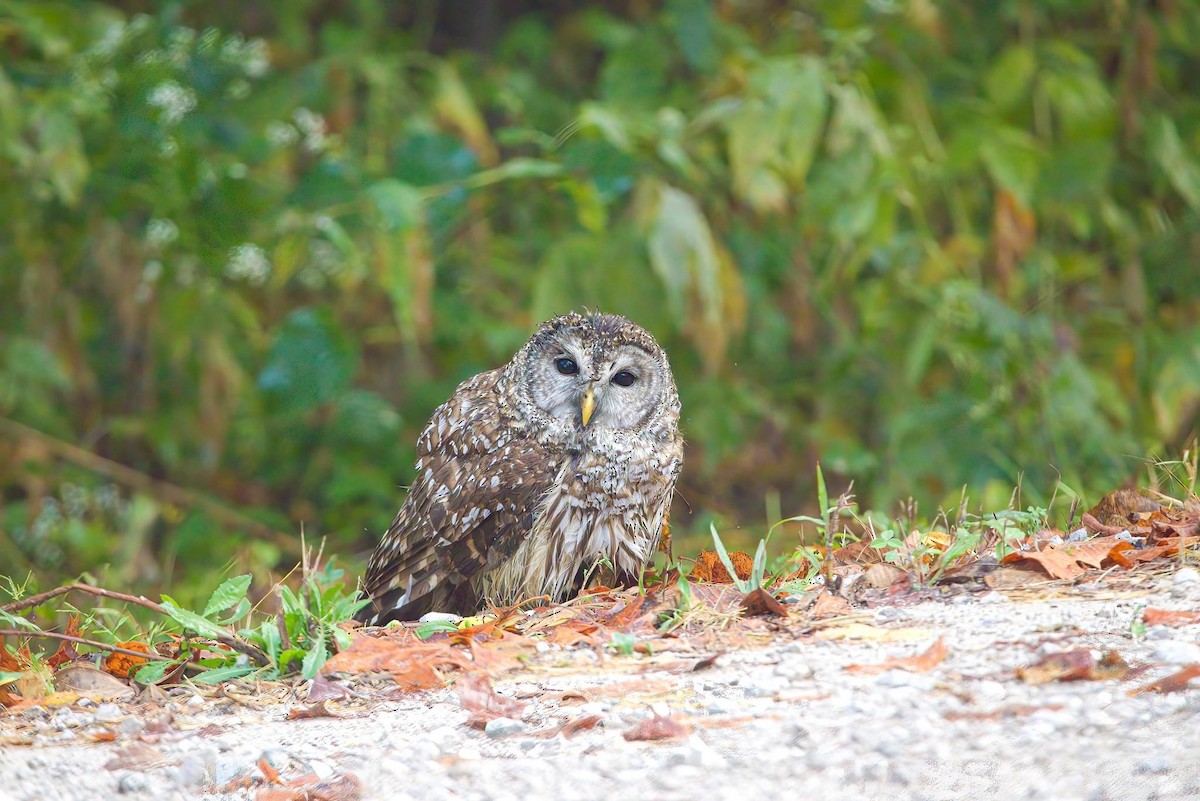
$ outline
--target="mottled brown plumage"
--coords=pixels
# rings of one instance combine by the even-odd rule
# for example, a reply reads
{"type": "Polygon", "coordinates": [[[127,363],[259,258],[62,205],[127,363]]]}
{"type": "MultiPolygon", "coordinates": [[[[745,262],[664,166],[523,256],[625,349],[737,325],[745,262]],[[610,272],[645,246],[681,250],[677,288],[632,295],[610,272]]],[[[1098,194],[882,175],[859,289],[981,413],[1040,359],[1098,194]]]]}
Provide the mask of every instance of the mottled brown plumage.
{"type": "Polygon", "coordinates": [[[678,431],[679,401],[665,354],[650,334],[621,316],[571,314],[544,323],[506,366],[467,379],[435,413],[418,440],[416,472],[409,494],[369,562],[363,588],[373,601],[360,616],[378,625],[393,619],[413,619],[430,610],[469,614],[488,602],[503,604],[542,594],[561,600],[576,590],[584,573],[606,559],[617,581],[633,582],[656,547],[668,514],[673,487],[682,464],[682,440],[678,431]]]}

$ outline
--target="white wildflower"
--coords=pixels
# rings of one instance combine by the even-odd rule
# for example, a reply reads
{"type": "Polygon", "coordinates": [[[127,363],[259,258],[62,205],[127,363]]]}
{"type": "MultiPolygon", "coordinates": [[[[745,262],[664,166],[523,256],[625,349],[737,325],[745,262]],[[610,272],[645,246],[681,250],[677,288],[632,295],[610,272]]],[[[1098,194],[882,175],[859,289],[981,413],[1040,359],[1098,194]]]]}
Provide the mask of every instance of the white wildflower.
{"type": "Polygon", "coordinates": [[[179,236],[179,228],[172,220],[164,218],[153,218],[147,224],[145,237],[148,244],[153,248],[161,249],[176,241],[179,236]]]}
{"type": "Polygon", "coordinates": [[[112,484],[103,484],[95,490],[95,497],[97,505],[102,509],[108,510],[112,510],[116,508],[120,499],[116,485],[112,484]]]}
{"type": "Polygon", "coordinates": [[[121,22],[114,22],[107,26],[104,31],[94,44],[88,49],[87,54],[104,59],[111,58],[118,51],[126,32],[126,26],[121,22]]]}
{"type": "Polygon", "coordinates": [[[293,117],[296,127],[303,136],[303,149],[313,153],[319,152],[324,148],[326,140],[325,121],[321,115],[307,108],[302,107],[295,110],[293,117]]]}
{"type": "Polygon", "coordinates": [[[245,74],[251,78],[260,78],[267,74],[270,68],[269,49],[267,42],[261,38],[254,38],[247,42],[242,50],[242,67],[245,74]]]}
{"type": "Polygon", "coordinates": [[[80,518],[85,514],[89,506],[90,494],[87,489],[78,485],[69,482],[63,484],[60,491],[64,507],[68,516],[74,518],[80,518]]]}
{"type": "Polygon", "coordinates": [[[155,259],[147,261],[143,268],[142,275],[142,281],[151,284],[157,283],[163,273],[163,265],[161,261],[155,259]]]}
{"type": "Polygon", "coordinates": [[[296,129],[291,125],[287,123],[279,121],[273,121],[266,126],[265,133],[267,139],[274,147],[285,147],[292,144],[297,141],[299,135],[296,129]]]}
{"type": "Polygon", "coordinates": [[[146,14],[142,13],[135,16],[130,22],[128,26],[128,31],[130,35],[140,34],[148,30],[153,22],[152,17],[146,14]]]}
{"type": "Polygon", "coordinates": [[[271,273],[271,264],[264,250],[258,245],[247,243],[233,248],[230,252],[229,259],[225,266],[225,273],[228,278],[244,280],[253,285],[260,285],[264,283],[271,273]]]}
{"type": "Polygon", "coordinates": [[[196,37],[196,32],[192,28],[182,27],[172,31],[168,45],[169,59],[178,66],[182,65],[188,58],[196,37]]]}
{"type": "Polygon", "coordinates": [[[193,91],[172,80],[168,80],[159,84],[151,90],[147,100],[148,104],[161,110],[163,122],[169,125],[174,125],[181,121],[186,114],[197,107],[197,96],[193,91]]]}
{"type": "Polygon", "coordinates": [[[340,253],[334,245],[325,239],[314,238],[309,241],[309,261],[312,267],[325,275],[334,275],[342,271],[343,264],[340,253]]]}

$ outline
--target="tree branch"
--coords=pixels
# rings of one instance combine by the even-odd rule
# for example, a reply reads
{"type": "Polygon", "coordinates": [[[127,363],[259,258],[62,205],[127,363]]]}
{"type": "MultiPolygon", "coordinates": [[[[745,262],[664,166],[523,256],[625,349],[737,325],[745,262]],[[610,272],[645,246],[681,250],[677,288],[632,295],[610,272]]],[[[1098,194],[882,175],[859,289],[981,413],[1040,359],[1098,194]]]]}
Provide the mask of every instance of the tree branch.
{"type": "Polygon", "coordinates": [[[0,637],[7,636],[16,636],[32,638],[38,638],[42,637],[56,639],[89,646],[99,649],[143,658],[148,661],[164,661],[169,662],[175,660],[153,653],[146,653],[114,645],[91,640],[71,635],[52,632],[38,631],[30,631],[15,629],[0,629],[0,637]]]}
{"type": "Polygon", "coordinates": [[[245,529],[255,536],[269,540],[291,555],[300,553],[297,538],[263,523],[201,493],[154,478],[142,472],[7,418],[0,417],[0,433],[12,438],[34,440],[59,457],[91,471],[175,505],[201,510],[219,522],[232,527],[245,529]]]}
{"type": "MultiPolygon", "coordinates": [[[[0,606],[1,611],[12,612],[40,605],[51,599],[74,591],[78,591],[119,601],[136,604],[169,618],[171,614],[163,606],[142,596],[135,596],[105,589],[82,583],[75,583],[68,585],[64,585],[48,591],[0,606]]],[[[266,653],[257,647],[227,633],[212,637],[222,644],[249,657],[261,665],[267,665],[271,662],[266,653]]],[[[30,637],[42,635],[26,632],[30,637]]],[[[66,636],[43,633],[47,636],[66,636]]]]}

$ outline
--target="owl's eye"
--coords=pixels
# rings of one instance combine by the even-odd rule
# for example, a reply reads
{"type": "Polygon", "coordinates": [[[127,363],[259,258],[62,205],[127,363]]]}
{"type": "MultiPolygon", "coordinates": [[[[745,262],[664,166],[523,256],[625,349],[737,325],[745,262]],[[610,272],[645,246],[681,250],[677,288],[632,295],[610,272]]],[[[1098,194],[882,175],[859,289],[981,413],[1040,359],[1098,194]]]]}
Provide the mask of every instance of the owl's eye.
{"type": "Polygon", "coordinates": [[[577,363],[568,357],[563,357],[556,360],[555,365],[557,370],[564,375],[573,375],[578,373],[579,369],[577,363]]]}
{"type": "Polygon", "coordinates": [[[637,379],[635,375],[628,371],[623,370],[615,374],[612,378],[612,382],[623,387],[628,387],[635,383],[637,379]]]}

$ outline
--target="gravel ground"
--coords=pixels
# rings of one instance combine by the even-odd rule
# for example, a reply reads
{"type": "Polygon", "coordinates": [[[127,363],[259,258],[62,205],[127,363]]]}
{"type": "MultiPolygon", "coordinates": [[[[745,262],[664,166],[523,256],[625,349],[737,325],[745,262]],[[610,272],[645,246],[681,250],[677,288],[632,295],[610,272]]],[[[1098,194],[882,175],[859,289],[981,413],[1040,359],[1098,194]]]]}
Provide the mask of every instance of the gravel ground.
{"type": "Polygon", "coordinates": [[[727,651],[709,667],[681,672],[679,661],[621,657],[588,667],[532,669],[495,683],[497,692],[527,704],[521,720],[497,719],[482,730],[467,725],[468,713],[449,689],[339,705],[340,718],[287,719],[289,704],[266,701],[260,710],[224,699],[177,696],[156,707],[103,703],[81,709],[31,710],[18,718],[0,720],[0,736],[33,738],[33,744],[0,748],[0,800],[73,799],[288,798],[263,782],[263,771],[279,771],[283,781],[309,771],[327,783],[318,797],[386,799],[744,799],[758,797],[865,799],[1184,799],[1200,797],[1200,687],[1172,694],[1128,692],[1200,660],[1200,626],[1153,627],[1136,637],[1130,627],[1141,607],[1200,609],[1200,574],[1187,568],[1135,593],[1018,602],[996,592],[870,610],[861,620],[756,647],[727,651]],[[1131,679],[1029,685],[1013,674],[1049,652],[1080,647],[1117,652],[1134,668],[1131,679]],[[940,635],[948,648],[947,658],[929,673],[888,670],[871,676],[845,668],[923,652],[940,635]],[[626,741],[624,734],[655,715],[678,721],[684,733],[671,741],[626,741]],[[595,715],[599,724],[570,736],[551,733],[556,724],[595,715]]]}

